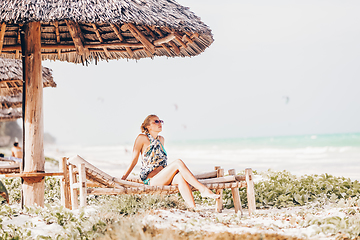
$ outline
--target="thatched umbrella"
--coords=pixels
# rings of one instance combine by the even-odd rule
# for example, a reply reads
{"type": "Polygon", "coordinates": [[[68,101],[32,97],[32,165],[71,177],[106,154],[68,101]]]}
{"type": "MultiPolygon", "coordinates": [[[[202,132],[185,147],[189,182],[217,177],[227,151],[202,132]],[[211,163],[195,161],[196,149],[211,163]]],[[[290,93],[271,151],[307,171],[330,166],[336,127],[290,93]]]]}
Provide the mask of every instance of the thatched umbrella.
{"type": "Polygon", "coordinates": [[[9,121],[13,121],[17,119],[22,118],[22,109],[20,108],[10,108],[8,109],[0,109],[0,122],[9,121]]]}
{"type": "MultiPolygon", "coordinates": [[[[20,102],[21,107],[21,100],[22,96],[21,96],[23,85],[23,68],[21,60],[9,59],[5,59],[0,57],[0,103],[3,105],[2,108],[7,107],[16,107],[11,105],[15,102],[20,102]],[[5,102],[6,106],[3,106],[5,102]]],[[[52,74],[52,70],[46,67],[42,67],[42,73],[43,87],[56,87],[56,83],[54,82],[52,74]]]]}
{"type": "MultiPolygon", "coordinates": [[[[22,55],[24,64],[24,79],[26,87],[24,93],[26,97],[24,118],[25,124],[25,142],[24,173],[38,173],[44,172],[42,97],[41,70],[41,59],[59,60],[77,63],[87,63],[91,61],[125,58],[137,59],[157,56],[182,57],[198,55],[213,42],[211,31],[197,16],[186,7],[180,5],[173,0],[72,0],[61,1],[45,0],[7,0],[0,5],[0,54],[5,57],[18,58],[22,55]]],[[[28,178],[23,176],[24,181],[23,188],[25,205],[43,205],[44,179],[39,173],[38,178],[28,178]]]]}

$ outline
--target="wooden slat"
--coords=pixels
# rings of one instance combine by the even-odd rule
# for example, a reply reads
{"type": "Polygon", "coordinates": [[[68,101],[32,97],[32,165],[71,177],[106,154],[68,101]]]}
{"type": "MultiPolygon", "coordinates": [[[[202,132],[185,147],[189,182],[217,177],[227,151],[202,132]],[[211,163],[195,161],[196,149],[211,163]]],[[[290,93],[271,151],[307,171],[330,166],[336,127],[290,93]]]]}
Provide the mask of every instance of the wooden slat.
{"type": "Polygon", "coordinates": [[[124,188],[116,182],[114,181],[114,177],[111,176],[97,168],[93,165],[88,162],[84,159],[77,155],[69,159],[68,162],[69,163],[76,166],[79,164],[83,163],[85,164],[86,174],[87,179],[90,180],[94,181],[99,182],[109,187],[124,188]]]}
{"type": "Polygon", "coordinates": [[[172,47],[177,55],[181,54],[180,53],[180,50],[178,46],[172,41],[169,42],[169,43],[172,47]]]}
{"type": "MultiPolygon", "coordinates": [[[[135,187],[119,189],[113,188],[88,188],[87,190],[87,194],[92,195],[107,195],[128,194],[156,194],[165,193],[167,194],[176,193],[179,191],[177,187],[178,186],[152,186],[144,185],[141,187],[135,187]]],[[[206,187],[210,189],[220,189],[242,187],[246,186],[246,182],[236,182],[234,183],[223,183],[205,184],[206,187]]],[[[192,187],[192,191],[196,191],[198,190],[192,187]]]]}
{"type": "Polygon", "coordinates": [[[86,50],[84,46],[85,42],[80,28],[79,24],[73,21],[67,20],[65,20],[65,21],[67,25],[75,46],[77,50],[78,54],[83,55],[86,53],[86,50]]]}
{"type": "MultiPolygon", "coordinates": [[[[118,29],[117,25],[113,24],[110,24],[115,33],[116,34],[120,41],[124,41],[124,39],[122,35],[118,29]]],[[[134,57],[134,53],[131,49],[130,47],[125,47],[126,51],[132,59],[134,57]]]]}
{"type": "MultiPolygon", "coordinates": [[[[59,44],[61,40],[60,38],[60,34],[58,21],[56,21],[53,23],[55,27],[56,39],[57,43],[59,44]]],[[[57,50],[58,54],[58,57],[60,60],[61,56],[61,49],[59,49],[57,50]]]]}
{"type": "Polygon", "coordinates": [[[198,181],[203,184],[217,183],[234,182],[236,181],[235,176],[225,176],[227,177],[222,177],[206,179],[199,179],[198,181]]]}
{"type": "Polygon", "coordinates": [[[196,179],[200,179],[213,178],[217,177],[217,172],[216,170],[214,171],[208,172],[194,175],[196,179]]]}
{"type": "MultiPolygon", "coordinates": [[[[170,56],[172,55],[171,51],[165,44],[165,42],[168,42],[168,38],[164,36],[160,29],[156,28],[157,27],[152,27],[152,28],[161,38],[162,39],[157,39],[155,35],[153,33],[152,36],[156,39],[154,42],[155,45],[160,45],[168,52],[170,56]]],[[[170,37],[169,37],[171,40],[175,38],[175,35],[173,34],[169,34],[170,37]],[[174,38],[171,37],[174,36],[174,38]]]]}
{"type": "Polygon", "coordinates": [[[36,177],[53,176],[63,176],[63,173],[61,172],[56,172],[40,173],[36,173],[22,172],[24,173],[16,174],[5,174],[5,177],[20,177],[24,178],[31,177],[36,177]]]}
{"type": "Polygon", "coordinates": [[[124,39],[122,35],[118,29],[118,27],[114,24],[110,24],[113,30],[119,39],[120,41],[124,41],[124,39]]]}
{"type": "Polygon", "coordinates": [[[5,23],[1,23],[0,28],[0,54],[1,54],[3,47],[5,33],[6,29],[6,25],[5,23]]]}
{"type": "Polygon", "coordinates": [[[153,31],[148,28],[150,27],[144,26],[143,27],[155,40],[156,38],[156,37],[154,33],[152,32],[153,31]]]}
{"type": "MultiPolygon", "coordinates": [[[[17,44],[21,44],[21,37],[20,33],[22,24],[19,24],[19,26],[17,34],[17,44]]],[[[18,59],[20,58],[20,52],[21,51],[17,50],[15,52],[15,58],[18,59]]]]}
{"type": "Polygon", "coordinates": [[[182,37],[177,33],[174,33],[174,34],[176,38],[175,39],[183,48],[187,48],[187,45],[182,41],[182,37]]]}
{"type": "Polygon", "coordinates": [[[188,41],[188,42],[192,44],[193,42],[194,44],[193,40],[192,40],[186,35],[184,35],[183,38],[188,41]]]}
{"type": "Polygon", "coordinates": [[[136,26],[131,23],[126,23],[128,24],[123,24],[127,26],[129,30],[137,40],[141,42],[145,47],[147,49],[153,54],[155,54],[155,47],[146,37],[146,36],[137,29],[136,26]]]}
{"type": "MultiPolygon", "coordinates": [[[[98,29],[96,25],[97,24],[91,23],[92,26],[98,39],[99,39],[99,42],[102,43],[104,42],[98,29]]],[[[108,51],[106,47],[102,47],[106,56],[109,58],[111,57],[109,52],[108,51]]]]}

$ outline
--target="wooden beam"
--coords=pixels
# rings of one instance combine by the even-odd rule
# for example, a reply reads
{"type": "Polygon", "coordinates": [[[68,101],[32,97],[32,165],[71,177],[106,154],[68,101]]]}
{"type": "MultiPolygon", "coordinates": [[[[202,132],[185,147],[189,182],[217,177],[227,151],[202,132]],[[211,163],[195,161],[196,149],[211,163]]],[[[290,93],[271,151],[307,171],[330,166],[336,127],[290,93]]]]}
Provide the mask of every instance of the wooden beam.
{"type": "MultiPolygon", "coordinates": [[[[233,196],[233,200],[235,211],[236,214],[240,209],[241,215],[241,216],[243,215],[243,211],[242,209],[240,196],[239,192],[239,188],[231,188],[232,196],[233,196]]],[[[234,177],[236,174],[236,173],[235,169],[229,169],[228,171],[229,175],[234,177]]]]}
{"type": "Polygon", "coordinates": [[[180,53],[180,50],[178,46],[172,41],[169,42],[169,43],[172,47],[177,55],[181,54],[180,53]]]}
{"type": "Polygon", "coordinates": [[[5,23],[1,23],[0,28],[0,54],[1,54],[3,47],[5,33],[6,29],[6,25],[5,23]]]}
{"type": "Polygon", "coordinates": [[[75,165],[69,165],[69,179],[71,204],[71,210],[79,209],[78,208],[78,192],[76,188],[77,178],[76,180],[76,175],[74,172],[75,165]]]}
{"type": "Polygon", "coordinates": [[[85,55],[87,51],[86,50],[84,46],[85,42],[84,38],[81,31],[79,24],[73,21],[65,20],[65,21],[67,25],[77,51],[79,55],[85,55]]]}
{"type": "MultiPolygon", "coordinates": [[[[168,40],[170,41],[175,38],[175,35],[173,39],[171,34],[170,34],[166,37],[164,37],[163,33],[157,28],[156,27],[152,27],[153,30],[158,33],[158,35],[162,38],[154,41],[154,45],[160,45],[168,52],[170,56],[172,55],[171,50],[164,44],[169,41],[168,40]]],[[[157,38],[153,33],[154,38],[157,39],[157,38]]]]}
{"type": "Polygon", "coordinates": [[[69,209],[71,208],[70,194],[69,187],[69,176],[67,162],[67,158],[65,157],[63,157],[59,163],[59,171],[62,171],[63,173],[63,177],[60,181],[61,193],[61,205],[69,209]]]}
{"type": "Polygon", "coordinates": [[[192,39],[200,37],[199,36],[199,34],[197,33],[193,33],[190,38],[192,39]]]}
{"type": "Polygon", "coordinates": [[[224,176],[226,177],[221,177],[206,179],[199,179],[198,181],[202,183],[203,184],[217,183],[234,182],[236,181],[235,176],[224,176]]]}
{"type": "Polygon", "coordinates": [[[202,179],[213,178],[217,177],[217,172],[216,170],[214,171],[208,172],[194,175],[195,178],[198,179],[202,179]]]}
{"type": "Polygon", "coordinates": [[[115,33],[119,39],[120,41],[124,41],[124,39],[122,35],[115,24],[110,24],[110,25],[115,33]]]}
{"type": "MultiPolygon", "coordinates": [[[[143,48],[144,46],[143,44],[139,43],[125,43],[118,42],[120,43],[110,43],[92,44],[88,44],[83,46],[87,49],[90,48],[105,48],[122,47],[127,48],[125,47],[134,48],[143,48]]],[[[40,48],[48,50],[69,49],[76,49],[76,45],[54,44],[42,44],[40,48]]],[[[8,51],[21,50],[21,45],[11,45],[9,46],[4,46],[3,49],[4,51],[8,51]]]]}
{"type": "Polygon", "coordinates": [[[152,32],[153,31],[148,28],[150,27],[144,26],[143,27],[155,40],[156,38],[156,37],[154,33],[152,32]]]}
{"type": "MultiPolygon", "coordinates": [[[[103,40],[99,31],[97,27],[94,23],[91,23],[92,26],[94,30],[96,35],[98,38],[100,43],[103,43],[103,40]]],[[[102,47],[106,56],[109,58],[111,57],[111,56],[106,47],[102,47]]]]}
{"type": "MultiPolygon", "coordinates": [[[[221,197],[215,200],[216,204],[216,212],[221,213],[223,209],[223,190],[221,189],[217,189],[216,192],[217,195],[221,195],[219,196],[221,197]]],[[[217,175],[218,178],[223,177],[224,177],[224,169],[223,169],[219,166],[215,167],[215,168],[217,175]]]]}
{"type": "Polygon", "coordinates": [[[192,40],[186,35],[184,35],[183,38],[187,40],[189,44],[190,42],[190,44],[194,43],[193,40],[192,40]]]}
{"type": "MultiPolygon", "coordinates": [[[[24,56],[23,73],[26,87],[24,91],[25,97],[24,127],[24,137],[25,141],[24,150],[25,154],[24,159],[24,169],[23,173],[44,173],[45,169],[45,161],[43,143],[43,85],[42,76],[41,53],[41,22],[30,22],[25,24],[24,25],[24,35],[22,39],[24,48],[22,52],[24,56]]],[[[40,177],[38,182],[30,181],[30,178],[24,178],[23,189],[23,198],[25,206],[44,206],[44,181],[43,177],[40,177]]]]}
{"type": "Polygon", "coordinates": [[[171,34],[167,35],[167,36],[160,39],[155,40],[153,43],[153,44],[157,46],[161,45],[165,43],[167,43],[173,40],[174,38],[175,40],[175,36],[174,34],[171,34]]]}
{"type": "MultiPolygon", "coordinates": [[[[122,35],[118,29],[118,27],[114,24],[110,24],[115,33],[121,42],[125,40],[124,39],[122,35]]],[[[125,47],[126,51],[132,59],[134,57],[134,53],[131,49],[130,47],[125,47]]]]}
{"type": "Polygon", "coordinates": [[[245,172],[247,187],[247,193],[248,205],[249,215],[251,215],[255,213],[256,207],[255,194],[253,177],[253,173],[251,168],[247,168],[246,170],[245,168],[245,172]]]}
{"type": "Polygon", "coordinates": [[[6,174],[6,177],[19,177],[26,178],[37,177],[54,176],[63,176],[63,172],[50,172],[46,173],[36,172],[22,172],[24,173],[14,174],[6,174]]]}
{"type": "Polygon", "coordinates": [[[86,164],[82,163],[78,165],[79,175],[79,182],[80,202],[80,207],[85,207],[86,205],[86,187],[87,189],[86,182],[86,178],[85,165],[86,164]]]}
{"type": "MultiPolygon", "coordinates": [[[[17,34],[17,44],[19,44],[20,46],[21,42],[21,37],[20,33],[22,25],[23,24],[19,24],[19,26],[17,34]]],[[[21,51],[17,50],[15,52],[15,58],[18,59],[20,58],[20,52],[21,51]]]]}
{"type": "Polygon", "coordinates": [[[146,37],[146,36],[137,29],[136,26],[131,23],[126,23],[128,24],[123,24],[127,26],[129,30],[138,41],[142,43],[145,47],[147,49],[153,54],[155,54],[155,47],[146,37]]]}
{"type": "Polygon", "coordinates": [[[174,33],[174,34],[176,38],[175,39],[183,48],[187,48],[187,46],[181,39],[181,37],[178,33],[174,33]]]}
{"type": "MultiPolygon", "coordinates": [[[[55,27],[56,39],[58,44],[59,44],[61,40],[60,37],[59,26],[58,21],[56,21],[53,23],[55,27]]],[[[60,59],[61,57],[61,49],[59,49],[57,50],[58,54],[58,58],[60,59]]]]}
{"type": "Polygon", "coordinates": [[[172,55],[171,51],[164,43],[160,45],[168,52],[170,56],[172,55]]]}

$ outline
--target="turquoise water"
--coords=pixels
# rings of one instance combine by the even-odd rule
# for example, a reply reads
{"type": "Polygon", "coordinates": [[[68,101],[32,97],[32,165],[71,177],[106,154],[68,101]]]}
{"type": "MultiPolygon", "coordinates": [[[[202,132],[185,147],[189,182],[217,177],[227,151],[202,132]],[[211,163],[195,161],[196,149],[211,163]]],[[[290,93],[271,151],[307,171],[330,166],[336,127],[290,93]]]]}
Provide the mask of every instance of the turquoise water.
{"type": "Polygon", "coordinates": [[[315,147],[360,147],[360,133],[345,133],[341,134],[331,134],[309,135],[288,136],[266,137],[239,138],[229,139],[219,139],[203,140],[181,141],[169,143],[172,145],[177,145],[184,146],[192,144],[196,146],[203,145],[212,145],[216,144],[222,147],[231,148],[292,148],[315,147]]]}
{"type": "MultiPolygon", "coordinates": [[[[347,177],[353,180],[360,180],[360,133],[343,134],[309,135],[297,136],[269,137],[250,138],[224,139],[172,142],[166,141],[165,147],[169,157],[169,162],[181,158],[194,173],[197,173],[214,170],[214,166],[222,166],[226,171],[234,167],[236,171],[240,171],[249,168],[260,171],[271,169],[279,171],[286,170],[298,175],[313,174],[322,174],[326,173],[334,175],[347,177]]],[[[131,161],[131,155],[132,145],[118,145],[116,146],[58,146],[52,149],[47,148],[46,151],[51,151],[48,156],[70,156],[78,154],[96,166],[114,176],[121,176],[131,161]]],[[[138,174],[140,160],[133,172],[138,174]]]]}

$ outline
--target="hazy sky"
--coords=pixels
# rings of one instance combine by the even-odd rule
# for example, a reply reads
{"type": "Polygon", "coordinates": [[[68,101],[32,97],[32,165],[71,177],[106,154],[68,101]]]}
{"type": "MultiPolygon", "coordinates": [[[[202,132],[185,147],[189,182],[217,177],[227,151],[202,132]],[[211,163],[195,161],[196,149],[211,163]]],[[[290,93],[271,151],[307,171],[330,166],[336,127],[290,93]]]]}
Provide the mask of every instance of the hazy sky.
{"type": "Polygon", "coordinates": [[[312,0],[290,1],[246,1],[178,0],[180,4],[187,6],[212,29],[215,41],[202,55],[191,58],[157,58],[153,59],[106,61],[86,67],[69,63],[44,61],[43,65],[53,69],[53,76],[59,87],[52,89],[44,89],[44,105],[45,131],[56,137],[58,143],[93,145],[132,143],[139,132],[142,121],[148,114],[155,113],[165,121],[163,134],[167,140],[205,139],[332,133],[360,132],[360,13],[360,1],[316,1],[312,0]]]}

